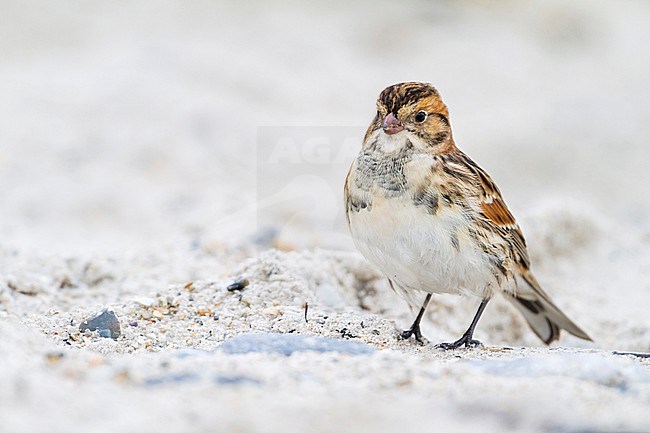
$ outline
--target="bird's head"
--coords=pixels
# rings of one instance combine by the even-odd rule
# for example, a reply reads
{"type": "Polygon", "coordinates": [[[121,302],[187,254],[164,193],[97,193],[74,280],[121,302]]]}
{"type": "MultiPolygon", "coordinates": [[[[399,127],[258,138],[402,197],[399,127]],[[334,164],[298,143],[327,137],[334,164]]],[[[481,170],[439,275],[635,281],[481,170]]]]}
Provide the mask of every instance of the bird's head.
{"type": "Polygon", "coordinates": [[[448,110],[436,89],[428,83],[416,82],[406,82],[392,85],[382,91],[377,100],[377,113],[366,133],[364,141],[364,147],[376,147],[383,152],[398,152],[411,147],[421,151],[436,153],[445,153],[454,148],[448,110]]]}

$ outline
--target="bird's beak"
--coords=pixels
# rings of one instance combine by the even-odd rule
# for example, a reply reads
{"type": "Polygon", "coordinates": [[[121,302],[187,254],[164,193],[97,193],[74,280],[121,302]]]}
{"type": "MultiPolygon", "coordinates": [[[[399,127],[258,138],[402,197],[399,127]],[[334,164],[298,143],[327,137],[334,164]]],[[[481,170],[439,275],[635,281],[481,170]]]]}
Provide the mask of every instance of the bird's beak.
{"type": "Polygon", "coordinates": [[[385,133],[389,135],[392,135],[404,130],[404,127],[395,116],[393,113],[389,113],[385,118],[383,122],[382,128],[385,133]]]}

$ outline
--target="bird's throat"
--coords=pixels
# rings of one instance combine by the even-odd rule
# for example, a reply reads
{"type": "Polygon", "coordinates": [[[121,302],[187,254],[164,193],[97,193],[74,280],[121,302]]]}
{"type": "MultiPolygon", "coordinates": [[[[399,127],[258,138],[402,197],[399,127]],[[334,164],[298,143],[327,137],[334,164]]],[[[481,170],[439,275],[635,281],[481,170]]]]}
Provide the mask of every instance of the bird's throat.
{"type": "Polygon", "coordinates": [[[413,149],[415,145],[408,133],[405,131],[390,135],[385,133],[380,129],[369,136],[364,147],[373,151],[378,151],[387,154],[399,154],[413,149]]]}

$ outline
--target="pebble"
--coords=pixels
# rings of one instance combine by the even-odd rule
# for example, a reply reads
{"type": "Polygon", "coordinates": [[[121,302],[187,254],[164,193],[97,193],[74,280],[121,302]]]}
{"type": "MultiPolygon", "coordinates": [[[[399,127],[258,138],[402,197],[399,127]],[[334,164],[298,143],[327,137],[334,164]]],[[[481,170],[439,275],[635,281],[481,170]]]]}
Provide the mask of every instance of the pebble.
{"type": "Polygon", "coordinates": [[[105,310],[99,315],[93,318],[84,320],[79,327],[79,331],[82,333],[86,331],[98,331],[100,337],[116,339],[121,335],[121,331],[119,321],[113,310],[105,310]]]}
{"type": "MultiPolygon", "coordinates": [[[[192,383],[210,378],[198,373],[180,373],[178,374],[171,374],[151,377],[144,379],[143,384],[147,386],[157,386],[175,384],[192,383]]],[[[252,377],[241,375],[217,375],[212,378],[213,382],[220,385],[259,385],[263,383],[259,380],[252,377]]]]}
{"type": "Polygon", "coordinates": [[[239,278],[229,285],[227,286],[227,290],[232,292],[233,291],[240,291],[242,290],[250,284],[248,279],[243,278],[239,278]]]}
{"type": "Polygon", "coordinates": [[[248,376],[240,375],[223,376],[219,375],[219,376],[214,377],[214,382],[221,385],[240,385],[244,384],[259,385],[263,383],[259,380],[248,376]]]}
{"type": "Polygon", "coordinates": [[[133,299],[134,302],[143,306],[147,307],[151,307],[155,305],[156,305],[156,300],[150,297],[146,297],[142,296],[141,297],[137,297],[133,299]]]}
{"type": "Polygon", "coordinates": [[[167,375],[148,378],[144,380],[144,385],[152,386],[161,385],[181,383],[195,382],[201,379],[201,375],[194,373],[183,373],[181,374],[167,375]]]}
{"type": "Polygon", "coordinates": [[[372,354],[376,350],[370,346],[360,342],[350,341],[326,337],[289,334],[257,333],[252,334],[244,334],[238,335],[226,341],[219,346],[219,349],[228,354],[265,353],[275,353],[289,356],[294,353],[299,352],[311,351],[323,353],[324,352],[335,352],[344,353],[352,355],[372,354]]]}

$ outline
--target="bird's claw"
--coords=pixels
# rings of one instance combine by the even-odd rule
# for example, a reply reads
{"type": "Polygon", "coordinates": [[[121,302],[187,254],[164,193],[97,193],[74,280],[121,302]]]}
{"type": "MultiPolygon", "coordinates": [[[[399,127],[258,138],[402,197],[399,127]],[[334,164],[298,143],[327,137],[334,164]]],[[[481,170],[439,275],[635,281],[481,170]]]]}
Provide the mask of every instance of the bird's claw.
{"type": "Polygon", "coordinates": [[[398,337],[403,340],[408,340],[411,336],[415,336],[415,341],[420,345],[426,345],[430,342],[424,337],[422,335],[419,327],[413,327],[409,329],[402,332],[398,337]]]}
{"type": "Polygon", "coordinates": [[[483,345],[480,341],[471,339],[471,337],[467,336],[463,336],[458,340],[452,343],[441,343],[436,345],[435,348],[445,350],[454,350],[460,348],[461,346],[465,346],[465,348],[470,348],[483,347],[483,345]]]}

